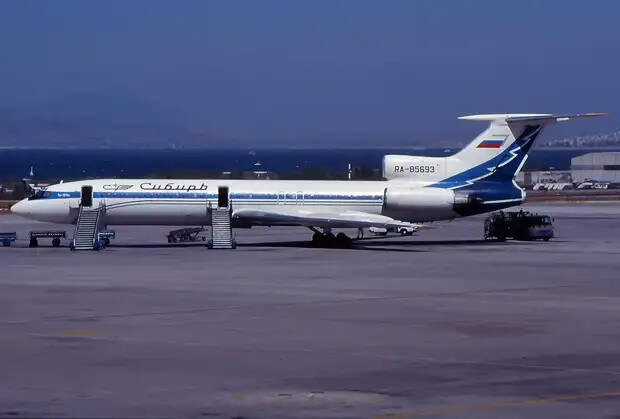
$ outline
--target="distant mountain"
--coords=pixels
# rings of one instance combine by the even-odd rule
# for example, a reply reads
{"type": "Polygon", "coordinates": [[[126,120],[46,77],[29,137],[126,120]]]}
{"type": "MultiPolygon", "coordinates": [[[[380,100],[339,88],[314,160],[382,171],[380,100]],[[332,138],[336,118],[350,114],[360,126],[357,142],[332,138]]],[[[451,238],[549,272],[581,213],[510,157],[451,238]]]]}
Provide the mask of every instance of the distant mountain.
{"type": "Polygon", "coordinates": [[[75,118],[79,119],[103,121],[111,123],[126,123],[130,121],[137,125],[175,126],[186,126],[188,122],[187,116],[183,113],[172,107],[153,102],[139,97],[127,94],[106,94],[82,92],[63,95],[29,107],[29,111],[49,118],[62,119],[75,118]]]}
{"type": "Polygon", "coordinates": [[[186,115],[170,107],[159,105],[134,96],[105,95],[86,93],[81,93],[54,98],[45,102],[17,108],[8,106],[0,107],[0,147],[34,147],[55,148],[59,147],[82,148],[126,148],[147,147],[158,148],[175,147],[178,143],[190,147],[209,145],[208,131],[193,131],[187,128],[190,124],[186,115]]]}

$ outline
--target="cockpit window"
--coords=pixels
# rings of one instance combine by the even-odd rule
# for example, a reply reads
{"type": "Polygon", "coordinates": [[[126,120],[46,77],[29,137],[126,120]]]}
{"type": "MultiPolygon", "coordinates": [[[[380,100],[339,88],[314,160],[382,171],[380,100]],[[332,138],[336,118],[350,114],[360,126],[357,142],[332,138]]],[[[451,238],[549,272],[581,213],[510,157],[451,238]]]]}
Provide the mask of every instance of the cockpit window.
{"type": "Polygon", "coordinates": [[[44,190],[39,190],[33,195],[28,198],[28,200],[35,200],[48,198],[51,194],[51,192],[44,190]]]}

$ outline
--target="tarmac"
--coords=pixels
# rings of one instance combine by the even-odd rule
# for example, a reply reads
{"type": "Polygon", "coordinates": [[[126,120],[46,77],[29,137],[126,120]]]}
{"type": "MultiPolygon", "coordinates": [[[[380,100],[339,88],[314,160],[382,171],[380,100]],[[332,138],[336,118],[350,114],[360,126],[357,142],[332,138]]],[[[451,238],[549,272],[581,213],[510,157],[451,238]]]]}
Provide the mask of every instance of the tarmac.
{"type": "Polygon", "coordinates": [[[73,228],[33,222],[10,215],[0,215],[0,231],[17,231],[20,241],[13,247],[0,249],[0,417],[57,417],[370,418],[401,419],[423,416],[443,418],[620,418],[620,203],[547,204],[526,206],[555,217],[556,237],[549,242],[487,242],[482,239],[483,216],[436,224],[438,229],[423,231],[413,237],[365,238],[349,249],[319,249],[309,246],[311,231],[301,228],[259,228],[236,231],[238,246],[236,250],[208,250],[202,243],[169,245],[164,238],[166,227],[117,227],[114,244],[101,252],[70,252],[66,245],[55,249],[42,241],[40,248],[27,248],[28,230],[64,228],[71,237],[73,228]]]}

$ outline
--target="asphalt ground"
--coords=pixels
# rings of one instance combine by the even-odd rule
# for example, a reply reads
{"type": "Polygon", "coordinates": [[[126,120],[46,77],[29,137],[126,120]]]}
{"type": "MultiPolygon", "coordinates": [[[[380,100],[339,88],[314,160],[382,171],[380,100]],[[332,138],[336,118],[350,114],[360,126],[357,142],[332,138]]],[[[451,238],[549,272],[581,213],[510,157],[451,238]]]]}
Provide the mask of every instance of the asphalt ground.
{"type": "Polygon", "coordinates": [[[118,236],[113,245],[100,252],[70,252],[68,247],[52,248],[42,241],[40,248],[28,249],[26,236],[31,229],[62,228],[0,214],[0,231],[16,231],[21,239],[11,248],[0,247],[0,417],[83,417],[404,418],[423,416],[447,418],[518,418],[523,417],[620,418],[620,203],[584,203],[529,206],[555,217],[557,237],[549,242],[486,242],[482,240],[482,216],[437,224],[438,228],[405,238],[366,238],[349,249],[317,249],[309,246],[310,231],[300,228],[261,228],[237,231],[237,250],[207,250],[202,244],[168,245],[163,227],[116,227],[118,236]]]}

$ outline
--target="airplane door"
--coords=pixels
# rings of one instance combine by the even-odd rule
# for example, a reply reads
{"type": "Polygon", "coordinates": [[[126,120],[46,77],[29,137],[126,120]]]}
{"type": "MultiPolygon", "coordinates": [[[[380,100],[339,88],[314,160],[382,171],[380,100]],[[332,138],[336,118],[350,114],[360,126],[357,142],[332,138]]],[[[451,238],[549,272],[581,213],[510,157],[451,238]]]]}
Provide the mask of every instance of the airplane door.
{"type": "Polygon", "coordinates": [[[92,207],[93,201],[93,187],[91,186],[86,185],[81,187],[81,196],[80,205],[83,207],[92,207]]]}
{"type": "Polygon", "coordinates": [[[219,186],[218,189],[218,207],[228,207],[229,203],[229,188],[226,186],[219,186]]]}

